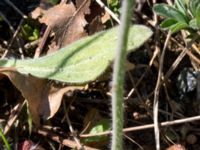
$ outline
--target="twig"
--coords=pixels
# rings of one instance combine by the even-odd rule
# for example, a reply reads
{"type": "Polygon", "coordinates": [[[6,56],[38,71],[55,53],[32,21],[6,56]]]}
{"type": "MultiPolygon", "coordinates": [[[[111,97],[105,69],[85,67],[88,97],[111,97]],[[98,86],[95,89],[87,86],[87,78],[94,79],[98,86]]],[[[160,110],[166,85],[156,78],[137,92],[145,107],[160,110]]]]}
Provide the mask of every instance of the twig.
{"type": "MultiPolygon", "coordinates": [[[[37,132],[37,133],[47,137],[57,142],[66,146],[74,149],[77,148],[77,143],[68,139],[64,138],[59,135],[56,135],[58,134],[52,132],[51,130],[43,129],[39,129],[37,132]]],[[[87,146],[84,146],[85,150],[98,150],[98,149],[87,146]]]]}
{"type": "Polygon", "coordinates": [[[24,49],[28,49],[32,47],[36,47],[39,42],[39,40],[37,40],[27,43],[24,45],[24,49]]]}
{"type": "Polygon", "coordinates": [[[74,140],[77,144],[78,147],[76,147],[80,150],[80,149],[83,150],[84,150],[84,148],[81,144],[80,141],[75,134],[75,132],[71,123],[68,113],[69,113],[69,109],[71,106],[74,100],[74,98],[73,98],[69,105],[67,109],[66,108],[65,102],[63,100],[63,104],[65,113],[64,120],[65,118],[68,124],[69,128],[69,129],[72,134],[74,140]]]}
{"type": "Polygon", "coordinates": [[[53,27],[50,25],[48,25],[45,31],[41,40],[40,39],[39,45],[35,51],[34,58],[38,58],[40,55],[42,51],[42,49],[43,49],[47,39],[53,27]]]}
{"type": "Polygon", "coordinates": [[[3,0],[9,5],[18,13],[25,19],[29,18],[19,9],[9,0],[3,0]]]}
{"type": "Polygon", "coordinates": [[[144,150],[142,146],[140,145],[135,141],[125,134],[124,133],[124,137],[131,141],[131,142],[135,144],[142,150],[144,150]]]}
{"type": "Polygon", "coordinates": [[[163,82],[167,80],[175,69],[178,65],[180,62],[184,57],[187,53],[189,46],[190,48],[192,44],[198,37],[198,35],[197,35],[195,36],[194,36],[192,40],[186,45],[186,49],[185,47],[182,52],[181,52],[177,58],[171,66],[170,68],[165,75],[164,78],[163,82]]]}
{"type": "Polygon", "coordinates": [[[160,140],[159,125],[158,116],[159,100],[159,93],[161,85],[161,80],[163,72],[163,68],[164,60],[165,53],[167,46],[168,43],[171,35],[171,33],[169,32],[165,41],[162,53],[160,59],[160,66],[159,68],[157,81],[154,93],[154,97],[153,110],[154,108],[153,112],[154,126],[155,137],[156,143],[156,149],[159,150],[160,150],[160,140]]]}
{"type": "MultiPolygon", "coordinates": [[[[200,116],[196,116],[194,117],[190,117],[182,119],[179,119],[171,121],[162,122],[160,125],[162,127],[175,125],[184,123],[196,121],[200,120],[200,116]]],[[[133,127],[131,127],[123,129],[123,131],[124,133],[129,132],[144,130],[154,128],[154,124],[146,124],[148,125],[144,125],[133,127]]],[[[105,131],[107,132],[103,132],[94,134],[84,134],[78,135],[82,138],[85,138],[97,136],[109,135],[112,134],[112,131],[105,131]]]]}
{"type": "Polygon", "coordinates": [[[107,7],[105,5],[101,0],[96,0],[96,1],[101,7],[105,9],[106,13],[107,11],[109,15],[119,24],[120,24],[120,21],[116,15],[107,7]]]}
{"type": "Polygon", "coordinates": [[[194,44],[193,43],[192,47],[196,52],[199,56],[200,54],[200,52],[198,47],[194,44]]]}
{"type": "MultiPolygon", "coordinates": [[[[190,51],[186,50],[187,55],[194,61],[199,64],[200,64],[200,60],[190,51]]],[[[181,49],[183,51],[186,49],[183,45],[178,42],[175,38],[171,37],[171,41],[178,45],[181,49]]],[[[195,44],[190,45],[192,46],[192,47],[196,52],[199,51],[196,46],[195,44]]]]}
{"type": "Polygon", "coordinates": [[[21,59],[24,59],[24,56],[21,45],[20,46],[20,41],[18,37],[17,36],[19,32],[24,21],[24,19],[22,18],[15,32],[14,33],[12,38],[8,45],[8,47],[4,54],[3,56],[2,54],[2,58],[5,58],[8,53],[9,50],[13,43],[15,39],[15,37],[18,43],[19,48],[19,52],[21,55],[21,59]]]}
{"type": "MultiPolygon", "coordinates": [[[[139,92],[136,87],[135,83],[129,71],[128,74],[128,75],[133,86],[133,90],[130,91],[134,91],[132,92],[130,92],[129,95],[133,93],[133,92],[135,92],[140,102],[143,106],[145,105],[144,101],[143,101],[141,96],[139,92]]],[[[147,112],[150,112],[148,113],[152,116],[151,117],[153,116],[151,115],[149,107],[144,107],[147,112]]],[[[131,96],[127,97],[124,98],[127,99],[131,96]]]]}
{"type": "MultiPolygon", "coordinates": [[[[16,34],[17,35],[18,31],[15,32],[14,28],[13,27],[10,23],[8,19],[5,17],[3,13],[2,14],[0,10],[0,15],[7,24],[8,24],[9,28],[14,35],[16,34]]],[[[18,47],[19,45],[19,52],[21,55],[23,59],[24,54],[23,56],[23,53],[19,38],[17,36],[16,41],[17,40],[18,47]]],[[[7,55],[8,51],[8,50],[10,47],[9,47],[4,53],[1,58],[3,58],[7,55]]],[[[19,26],[17,27],[22,26],[20,24],[22,23],[20,23],[19,26]]],[[[14,40],[13,38],[12,40],[14,40]]],[[[10,44],[8,45],[10,46],[10,44]]],[[[13,37],[14,39],[14,36],[13,37]]]]}
{"type": "MultiPolygon", "coordinates": [[[[157,14],[153,11],[153,24],[152,24],[155,28],[155,39],[154,37],[155,43],[155,49],[153,53],[153,55],[149,63],[149,66],[153,66],[152,65],[155,59],[160,53],[160,44],[158,38],[159,40],[160,34],[159,35],[160,32],[158,26],[158,18],[157,14]]],[[[153,3],[156,4],[156,0],[153,0],[153,3]]]]}
{"type": "Polygon", "coordinates": [[[20,103],[15,106],[12,111],[8,121],[4,129],[3,133],[6,135],[9,131],[15,121],[21,112],[22,109],[25,104],[25,100],[23,103],[20,103]]]}

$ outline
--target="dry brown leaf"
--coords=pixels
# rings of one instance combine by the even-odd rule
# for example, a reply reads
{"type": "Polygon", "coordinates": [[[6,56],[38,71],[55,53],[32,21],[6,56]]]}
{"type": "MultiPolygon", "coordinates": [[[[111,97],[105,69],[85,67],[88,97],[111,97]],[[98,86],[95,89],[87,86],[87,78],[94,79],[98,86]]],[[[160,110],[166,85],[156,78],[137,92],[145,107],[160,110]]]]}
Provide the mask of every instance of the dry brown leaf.
{"type": "MultiPolygon", "coordinates": [[[[62,89],[51,87],[48,93],[48,103],[50,106],[50,111],[51,109],[50,113],[47,114],[47,118],[49,119],[49,118],[53,117],[58,110],[61,104],[61,101],[63,96],[66,92],[78,90],[81,90],[85,87],[81,86],[67,86],[69,87],[60,88],[62,89]]],[[[45,107],[45,104],[42,106],[45,107]]]]}
{"type": "Polygon", "coordinates": [[[82,37],[86,36],[88,34],[85,31],[84,27],[87,25],[87,21],[85,19],[85,15],[91,14],[90,13],[90,8],[91,0],[76,0],[76,5],[77,9],[76,12],[71,20],[68,24],[69,24],[68,28],[64,31],[66,31],[64,37],[63,41],[61,41],[61,47],[63,47],[81,38],[82,37]]]}
{"type": "Polygon", "coordinates": [[[102,17],[101,16],[101,20],[102,24],[105,24],[108,20],[112,19],[111,18],[108,12],[106,11],[102,17]]]}
{"type": "Polygon", "coordinates": [[[42,7],[38,7],[30,13],[31,18],[33,19],[37,19],[43,14],[47,11],[41,8],[42,7]]]}
{"type": "Polygon", "coordinates": [[[44,13],[43,17],[39,20],[41,23],[45,23],[48,26],[52,26],[53,28],[57,28],[62,27],[67,23],[69,18],[73,15],[76,10],[76,9],[73,3],[71,2],[72,3],[64,4],[59,4],[49,9],[44,13]]]}
{"type": "Polygon", "coordinates": [[[28,76],[22,75],[19,73],[13,70],[9,70],[5,71],[5,69],[2,73],[6,75],[15,86],[22,94],[24,98],[28,100],[29,106],[30,111],[34,122],[38,127],[40,123],[40,113],[38,109],[40,105],[41,100],[42,92],[46,91],[48,87],[45,86],[46,82],[46,80],[39,79],[32,76],[28,76]]]}
{"type": "Polygon", "coordinates": [[[102,25],[100,16],[96,16],[91,22],[91,24],[90,22],[88,29],[89,27],[89,35],[94,34],[96,32],[103,30],[105,28],[103,24],[102,25]]]}
{"type": "Polygon", "coordinates": [[[28,100],[29,108],[34,123],[38,126],[40,125],[40,119],[41,115],[44,119],[47,119],[53,117],[58,110],[60,106],[62,99],[63,96],[65,92],[77,89],[82,89],[82,87],[66,87],[59,89],[60,88],[55,88],[50,86],[45,79],[42,79],[31,76],[32,75],[26,76],[19,73],[13,69],[9,68],[11,69],[1,69],[0,72],[6,75],[15,86],[22,94],[24,98],[28,100]]]}
{"type": "MultiPolygon", "coordinates": [[[[60,34],[64,31],[60,30],[60,29],[66,26],[67,22],[69,21],[71,16],[75,13],[75,7],[72,2],[68,4],[63,3],[55,6],[51,8],[44,12],[44,13],[43,17],[39,19],[40,22],[46,24],[47,26],[47,27],[42,38],[39,43],[38,47],[35,52],[34,56],[35,58],[39,57],[43,49],[47,39],[50,33],[54,30],[59,29],[57,33],[59,33],[59,34],[61,38],[63,34],[60,34]]],[[[58,44],[59,46],[61,45],[59,44],[58,44]]]]}
{"type": "Polygon", "coordinates": [[[46,11],[47,10],[53,6],[53,4],[52,4],[48,1],[44,0],[40,0],[40,3],[38,7],[33,10],[30,14],[30,17],[33,19],[39,19],[46,11]]]}
{"type": "Polygon", "coordinates": [[[35,53],[35,57],[39,57],[40,54],[49,35],[53,30],[55,37],[54,41],[56,41],[56,47],[53,41],[53,46],[50,45],[50,47],[55,47],[53,48],[57,47],[57,49],[51,50],[47,52],[48,54],[58,50],[58,49],[67,45],[87,35],[84,28],[86,26],[87,22],[85,19],[85,15],[90,13],[90,9],[89,8],[91,1],[91,0],[82,1],[82,0],[76,3],[78,7],[76,8],[72,2],[66,4],[64,3],[59,4],[51,8],[46,11],[41,19],[39,19],[40,22],[46,24],[47,28],[45,32],[35,53]]]}

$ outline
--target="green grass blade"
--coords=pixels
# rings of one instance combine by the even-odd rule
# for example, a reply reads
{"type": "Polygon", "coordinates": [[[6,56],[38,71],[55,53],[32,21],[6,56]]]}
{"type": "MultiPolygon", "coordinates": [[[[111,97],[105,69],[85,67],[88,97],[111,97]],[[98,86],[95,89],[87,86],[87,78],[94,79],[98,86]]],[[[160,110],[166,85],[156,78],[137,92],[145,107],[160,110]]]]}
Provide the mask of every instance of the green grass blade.
{"type": "Polygon", "coordinates": [[[11,147],[3,133],[1,127],[0,130],[0,136],[2,139],[5,145],[7,150],[11,150],[11,147]]]}

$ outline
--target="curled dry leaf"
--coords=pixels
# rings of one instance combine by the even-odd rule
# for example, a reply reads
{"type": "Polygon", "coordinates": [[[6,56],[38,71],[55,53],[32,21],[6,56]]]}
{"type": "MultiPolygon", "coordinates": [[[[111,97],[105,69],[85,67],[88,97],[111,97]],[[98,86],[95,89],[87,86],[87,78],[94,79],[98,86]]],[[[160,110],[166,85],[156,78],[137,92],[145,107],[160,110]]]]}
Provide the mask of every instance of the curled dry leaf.
{"type": "Polygon", "coordinates": [[[12,68],[9,68],[3,69],[1,67],[0,72],[5,75],[6,75],[15,86],[22,94],[24,98],[28,100],[29,108],[30,111],[32,116],[33,121],[38,127],[40,124],[40,116],[41,116],[45,119],[47,119],[53,117],[58,110],[60,106],[62,99],[63,96],[65,92],[78,89],[80,89],[83,87],[73,87],[55,88],[50,86],[47,82],[47,80],[34,77],[30,75],[23,75],[19,73],[12,68]]]}
{"type": "MultiPolygon", "coordinates": [[[[51,8],[44,12],[43,18],[39,19],[40,22],[46,24],[47,26],[47,27],[42,38],[39,43],[38,48],[36,49],[34,57],[39,57],[47,39],[52,30],[63,28],[67,23],[72,15],[73,15],[75,11],[75,7],[72,2],[68,4],[62,4],[64,3],[55,6],[51,8]]],[[[58,33],[60,34],[59,31],[58,33]]]]}
{"type": "Polygon", "coordinates": [[[48,54],[58,50],[58,49],[67,45],[87,35],[84,28],[86,26],[87,22],[85,19],[85,15],[90,13],[90,11],[89,7],[91,3],[91,0],[87,0],[85,1],[80,1],[77,5],[77,9],[75,6],[72,2],[66,3],[68,4],[62,3],[57,5],[45,11],[43,17],[38,20],[42,23],[46,24],[47,26],[46,30],[43,36],[35,53],[35,57],[39,57],[40,54],[49,35],[51,31],[53,31],[55,36],[55,42],[56,43],[52,42],[53,46],[51,44],[50,47],[54,47],[55,49],[48,51],[48,54]]]}
{"type": "MultiPolygon", "coordinates": [[[[91,14],[90,13],[90,8],[89,8],[91,4],[91,0],[77,0],[76,3],[76,7],[77,9],[75,13],[72,17],[73,17],[68,24],[67,30],[66,28],[65,30],[65,34],[62,42],[62,38],[57,40],[61,40],[60,43],[61,43],[61,47],[63,47],[81,38],[82,37],[86,36],[87,34],[84,28],[87,24],[87,21],[85,19],[85,15],[91,14]]],[[[56,36],[59,37],[59,36],[60,35],[56,36]]]]}
{"type": "MultiPolygon", "coordinates": [[[[50,88],[48,96],[48,103],[50,106],[50,111],[51,109],[50,113],[47,113],[47,115],[48,119],[54,116],[56,112],[57,112],[61,104],[61,101],[63,96],[66,92],[78,90],[81,90],[85,87],[81,86],[67,86],[69,87],[60,88],[60,89],[52,87],[50,88]]],[[[45,103],[43,106],[45,107],[45,103]]]]}
{"type": "Polygon", "coordinates": [[[101,23],[101,19],[100,16],[96,16],[90,23],[88,29],[89,27],[89,35],[94,34],[96,32],[102,31],[104,29],[104,25],[101,23]]]}
{"type": "Polygon", "coordinates": [[[29,106],[30,111],[34,122],[35,122],[36,125],[39,125],[40,119],[39,117],[40,115],[38,108],[41,108],[37,106],[40,106],[42,92],[47,90],[47,87],[45,86],[46,80],[42,80],[34,77],[32,76],[28,76],[22,75],[14,70],[8,68],[7,70],[2,69],[1,72],[6,75],[15,86],[22,94],[24,98],[28,100],[29,106]]]}
{"type": "Polygon", "coordinates": [[[72,2],[68,4],[59,4],[49,9],[46,12],[45,11],[43,16],[39,21],[42,23],[46,24],[47,26],[51,26],[55,28],[61,27],[67,23],[69,19],[74,13],[76,10],[76,9],[73,3],[72,2]]]}

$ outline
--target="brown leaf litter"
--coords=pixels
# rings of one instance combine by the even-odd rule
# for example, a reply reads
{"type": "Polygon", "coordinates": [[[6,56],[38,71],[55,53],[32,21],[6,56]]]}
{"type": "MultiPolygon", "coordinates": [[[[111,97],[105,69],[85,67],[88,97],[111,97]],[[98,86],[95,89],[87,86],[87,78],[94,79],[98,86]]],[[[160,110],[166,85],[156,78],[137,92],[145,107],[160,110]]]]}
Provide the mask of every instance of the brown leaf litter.
{"type": "Polygon", "coordinates": [[[40,124],[40,117],[47,119],[53,117],[58,110],[60,106],[62,99],[63,96],[66,92],[71,91],[78,89],[82,89],[82,87],[78,87],[74,86],[75,87],[70,86],[61,88],[56,88],[48,84],[47,80],[34,77],[30,75],[26,76],[19,73],[14,69],[13,68],[9,68],[3,69],[1,67],[0,72],[5,75],[6,75],[15,86],[22,94],[25,99],[27,99],[30,112],[32,116],[33,121],[38,127],[40,124]]]}

